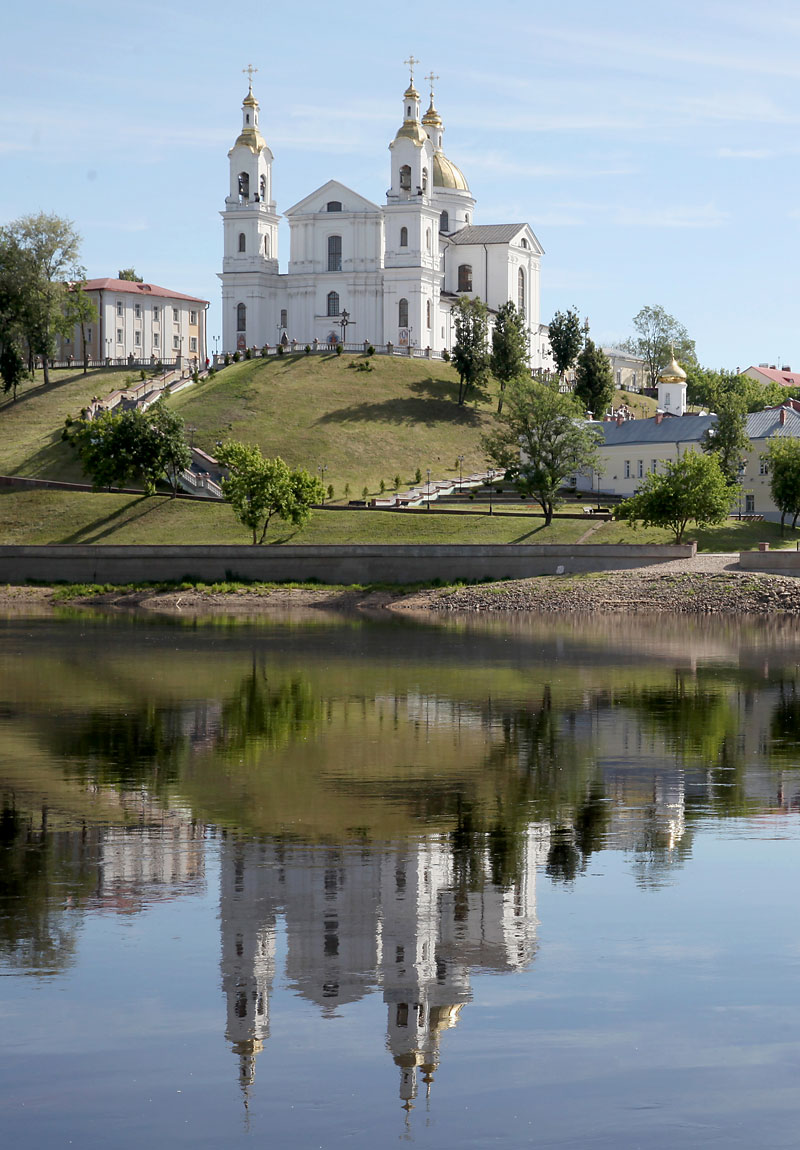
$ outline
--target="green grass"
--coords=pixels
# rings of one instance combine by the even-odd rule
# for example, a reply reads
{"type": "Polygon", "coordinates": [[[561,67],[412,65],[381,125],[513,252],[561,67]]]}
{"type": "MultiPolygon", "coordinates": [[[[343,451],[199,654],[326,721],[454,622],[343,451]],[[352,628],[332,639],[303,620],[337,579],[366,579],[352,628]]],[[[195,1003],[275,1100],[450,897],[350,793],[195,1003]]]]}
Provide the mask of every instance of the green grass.
{"type": "MultiPolygon", "coordinates": [[[[759,542],[769,542],[771,548],[794,547],[800,536],[800,530],[793,532],[787,527],[782,538],[779,524],[767,521],[759,522],[728,520],[722,526],[699,529],[690,524],[685,536],[686,541],[696,540],[700,552],[734,552],[757,549],[759,542]]],[[[610,521],[591,537],[591,543],[615,544],[646,543],[674,543],[674,533],[664,528],[634,528],[624,522],[610,521]]]]}

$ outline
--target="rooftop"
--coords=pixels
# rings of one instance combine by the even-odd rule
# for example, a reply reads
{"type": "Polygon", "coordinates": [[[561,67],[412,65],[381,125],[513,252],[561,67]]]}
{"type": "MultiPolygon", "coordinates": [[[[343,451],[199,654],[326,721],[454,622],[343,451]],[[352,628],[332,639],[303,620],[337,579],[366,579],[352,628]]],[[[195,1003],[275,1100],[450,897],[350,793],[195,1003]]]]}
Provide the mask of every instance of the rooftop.
{"type": "Polygon", "coordinates": [[[104,290],[122,294],[129,294],[143,296],[153,296],[205,304],[209,302],[200,298],[173,291],[157,285],[113,278],[99,278],[86,281],[83,289],[90,291],[104,290]]]}

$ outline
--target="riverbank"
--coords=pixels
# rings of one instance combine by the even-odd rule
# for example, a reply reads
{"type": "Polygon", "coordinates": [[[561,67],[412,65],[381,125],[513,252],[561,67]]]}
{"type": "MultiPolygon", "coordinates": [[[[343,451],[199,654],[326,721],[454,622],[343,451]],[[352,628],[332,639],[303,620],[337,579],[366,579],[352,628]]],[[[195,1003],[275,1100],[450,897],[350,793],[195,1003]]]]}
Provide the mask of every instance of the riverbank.
{"type": "Polygon", "coordinates": [[[7,613],[48,613],[63,605],[101,607],[109,610],[180,614],[275,615],[297,610],[330,610],[348,613],[413,612],[526,612],[541,614],[583,613],[587,614],[770,615],[800,615],[800,583],[794,577],[740,571],[736,554],[702,555],[632,570],[572,576],[553,576],[451,587],[414,590],[360,587],[254,585],[221,587],[110,589],[12,586],[0,587],[0,611],[7,613]]]}

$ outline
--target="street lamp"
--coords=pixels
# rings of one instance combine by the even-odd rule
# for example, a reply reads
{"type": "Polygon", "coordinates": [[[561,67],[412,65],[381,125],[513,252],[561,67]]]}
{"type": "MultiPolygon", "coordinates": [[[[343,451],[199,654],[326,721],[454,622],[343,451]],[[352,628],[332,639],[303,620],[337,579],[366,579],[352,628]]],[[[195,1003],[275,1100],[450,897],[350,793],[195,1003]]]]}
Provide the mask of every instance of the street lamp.
{"type": "Polygon", "coordinates": [[[457,459],[459,466],[459,491],[460,493],[463,480],[462,472],[464,456],[462,455],[458,455],[457,459]]]}
{"type": "Polygon", "coordinates": [[[430,509],[430,485],[431,469],[427,467],[427,511],[431,510],[430,509]]]}
{"type": "Polygon", "coordinates": [[[357,323],[349,318],[349,314],[346,309],[343,309],[341,313],[341,317],[339,321],[339,325],[341,328],[341,341],[343,348],[346,342],[346,331],[348,326],[357,323]]]}
{"type": "Polygon", "coordinates": [[[319,471],[323,488],[322,502],[324,506],[325,498],[325,494],[324,477],[325,473],[328,469],[328,465],[320,465],[316,468],[319,471]]]}
{"type": "Polygon", "coordinates": [[[190,425],[186,427],[186,431],[190,434],[190,448],[194,448],[194,435],[197,430],[196,426],[190,425]]]}
{"type": "Polygon", "coordinates": [[[493,482],[495,474],[495,470],[490,468],[488,472],[489,486],[489,515],[493,515],[493,482]]]}

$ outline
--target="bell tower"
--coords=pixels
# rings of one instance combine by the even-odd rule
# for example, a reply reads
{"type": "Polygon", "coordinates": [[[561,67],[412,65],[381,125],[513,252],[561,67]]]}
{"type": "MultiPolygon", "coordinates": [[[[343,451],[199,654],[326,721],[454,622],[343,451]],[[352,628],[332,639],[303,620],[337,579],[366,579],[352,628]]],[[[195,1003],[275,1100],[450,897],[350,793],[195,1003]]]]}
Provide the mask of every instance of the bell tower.
{"type": "Polygon", "coordinates": [[[278,216],[272,196],[272,171],[273,155],[260,131],[259,122],[259,104],[253,93],[252,79],[255,69],[248,65],[249,90],[242,104],[242,129],[229,153],[229,189],[222,214],[224,231],[223,284],[223,348],[230,352],[266,342],[273,325],[274,295],[276,290],[278,271],[278,216]]]}

